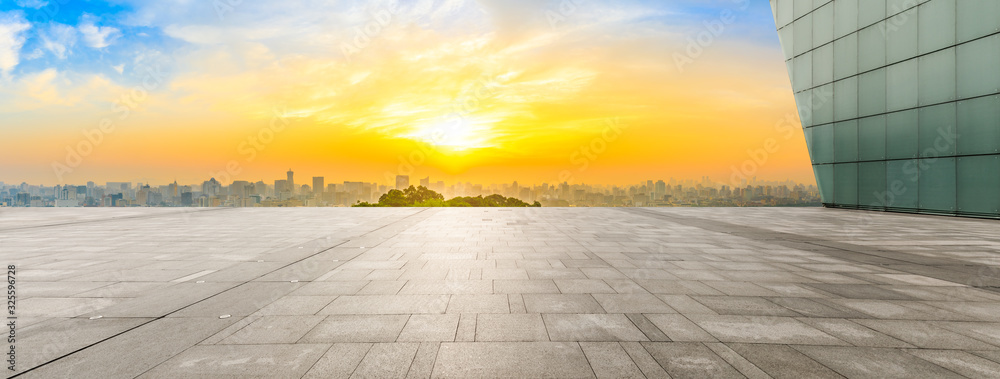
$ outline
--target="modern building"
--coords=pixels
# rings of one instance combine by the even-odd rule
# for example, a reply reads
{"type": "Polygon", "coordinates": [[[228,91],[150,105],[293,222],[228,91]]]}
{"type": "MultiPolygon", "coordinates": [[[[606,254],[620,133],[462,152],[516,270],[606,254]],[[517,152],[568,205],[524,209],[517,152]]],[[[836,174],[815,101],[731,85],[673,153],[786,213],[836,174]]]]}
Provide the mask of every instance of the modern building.
{"type": "Polygon", "coordinates": [[[830,207],[1000,218],[1000,0],[770,0],[817,182],[825,205],[830,207]]]}
{"type": "Polygon", "coordinates": [[[294,173],[290,168],[286,173],[287,177],[286,185],[287,190],[293,194],[294,194],[295,190],[294,177],[293,179],[294,173]]]}
{"type": "Polygon", "coordinates": [[[313,180],[313,186],[312,186],[314,194],[319,194],[319,195],[323,194],[325,187],[325,178],[323,177],[313,177],[312,182],[313,180]]]}
{"type": "Polygon", "coordinates": [[[405,175],[397,175],[396,178],[396,189],[399,190],[403,190],[409,187],[409,176],[405,175]]]}

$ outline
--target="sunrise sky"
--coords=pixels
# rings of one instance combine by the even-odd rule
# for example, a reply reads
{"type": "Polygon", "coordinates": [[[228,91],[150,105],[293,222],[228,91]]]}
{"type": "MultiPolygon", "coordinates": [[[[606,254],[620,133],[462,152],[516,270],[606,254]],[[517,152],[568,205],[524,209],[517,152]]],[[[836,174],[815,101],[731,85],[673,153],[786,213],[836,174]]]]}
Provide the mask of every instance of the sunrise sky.
{"type": "Polygon", "coordinates": [[[291,167],[303,183],[311,176],[326,176],[328,183],[347,180],[387,182],[386,174],[399,172],[433,180],[485,182],[627,184],[650,179],[711,177],[724,182],[772,137],[779,148],[752,174],[762,179],[813,182],[804,140],[796,122],[794,102],[768,2],[724,0],[440,0],[382,1],[119,0],[107,2],[76,0],[0,0],[0,182],[43,184],[132,181],[199,183],[228,169],[232,180],[273,181],[291,167]],[[694,49],[691,42],[701,35],[703,43],[694,49]]]}

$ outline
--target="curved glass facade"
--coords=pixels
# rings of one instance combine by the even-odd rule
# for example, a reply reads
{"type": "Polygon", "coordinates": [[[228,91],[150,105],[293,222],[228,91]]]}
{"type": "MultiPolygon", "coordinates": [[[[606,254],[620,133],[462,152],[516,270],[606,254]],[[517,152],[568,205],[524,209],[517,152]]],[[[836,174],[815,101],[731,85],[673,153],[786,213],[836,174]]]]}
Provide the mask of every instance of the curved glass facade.
{"type": "Polygon", "coordinates": [[[1000,0],[770,0],[817,182],[825,205],[835,207],[1000,218],[1000,16],[1000,0]]]}

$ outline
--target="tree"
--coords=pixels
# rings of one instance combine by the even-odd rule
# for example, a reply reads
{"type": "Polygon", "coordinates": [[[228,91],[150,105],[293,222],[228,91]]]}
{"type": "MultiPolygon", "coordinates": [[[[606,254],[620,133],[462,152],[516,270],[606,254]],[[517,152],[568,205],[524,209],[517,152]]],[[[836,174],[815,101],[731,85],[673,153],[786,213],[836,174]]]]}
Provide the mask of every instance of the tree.
{"type": "Polygon", "coordinates": [[[379,202],[380,206],[397,207],[402,207],[410,205],[403,191],[393,189],[380,197],[379,202]]]}

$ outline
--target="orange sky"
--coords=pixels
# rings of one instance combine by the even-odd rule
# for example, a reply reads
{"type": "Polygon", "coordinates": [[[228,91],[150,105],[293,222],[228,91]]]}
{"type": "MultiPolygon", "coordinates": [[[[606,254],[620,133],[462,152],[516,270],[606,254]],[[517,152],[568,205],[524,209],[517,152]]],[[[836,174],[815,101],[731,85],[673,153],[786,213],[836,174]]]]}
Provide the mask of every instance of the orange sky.
{"type": "MultiPolygon", "coordinates": [[[[743,173],[763,179],[814,182],[784,65],[771,23],[761,22],[758,9],[752,9],[681,69],[674,62],[700,28],[695,21],[712,18],[713,8],[684,12],[639,3],[616,12],[581,7],[554,25],[544,8],[525,16],[525,10],[490,1],[460,2],[459,13],[439,14],[442,10],[401,8],[363,45],[353,38],[382,8],[375,6],[344,22],[344,29],[285,21],[251,30],[275,34],[261,37],[241,32],[241,22],[251,29],[260,19],[234,17],[223,23],[162,21],[163,40],[143,46],[141,59],[107,46],[107,55],[129,58],[124,74],[65,65],[25,67],[4,74],[0,91],[3,139],[0,154],[0,182],[46,184],[116,181],[200,182],[212,176],[225,180],[275,180],[291,167],[303,184],[310,176],[326,176],[328,183],[347,180],[389,182],[385,177],[399,173],[435,180],[485,182],[626,184],[648,179],[711,177],[718,181],[730,181],[736,167],[744,167],[743,173]],[[86,154],[85,130],[102,137],[89,153],[75,161],[72,151],[86,154]],[[114,121],[110,133],[97,132],[103,119],[114,121]],[[772,139],[778,149],[760,155],[767,139],[772,139]],[[687,26],[671,24],[670,17],[688,17],[687,26]],[[166,72],[161,80],[144,68],[157,67],[166,72]],[[312,27],[309,40],[290,39],[312,27]],[[112,102],[125,96],[128,113],[112,102]],[[281,27],[297,29],[293,36],[283,35],[281,27]],[[134,91],[144,80],[149,91],[134,91]],[[463,11],[476,16],[464,22],[463,11]]],[[[121,26],[121,42],[143,39],[129,34],[151,26],[121,26]]],[[[254,9],[246,13],[264,18],[268,12],[254,9]]]]}

